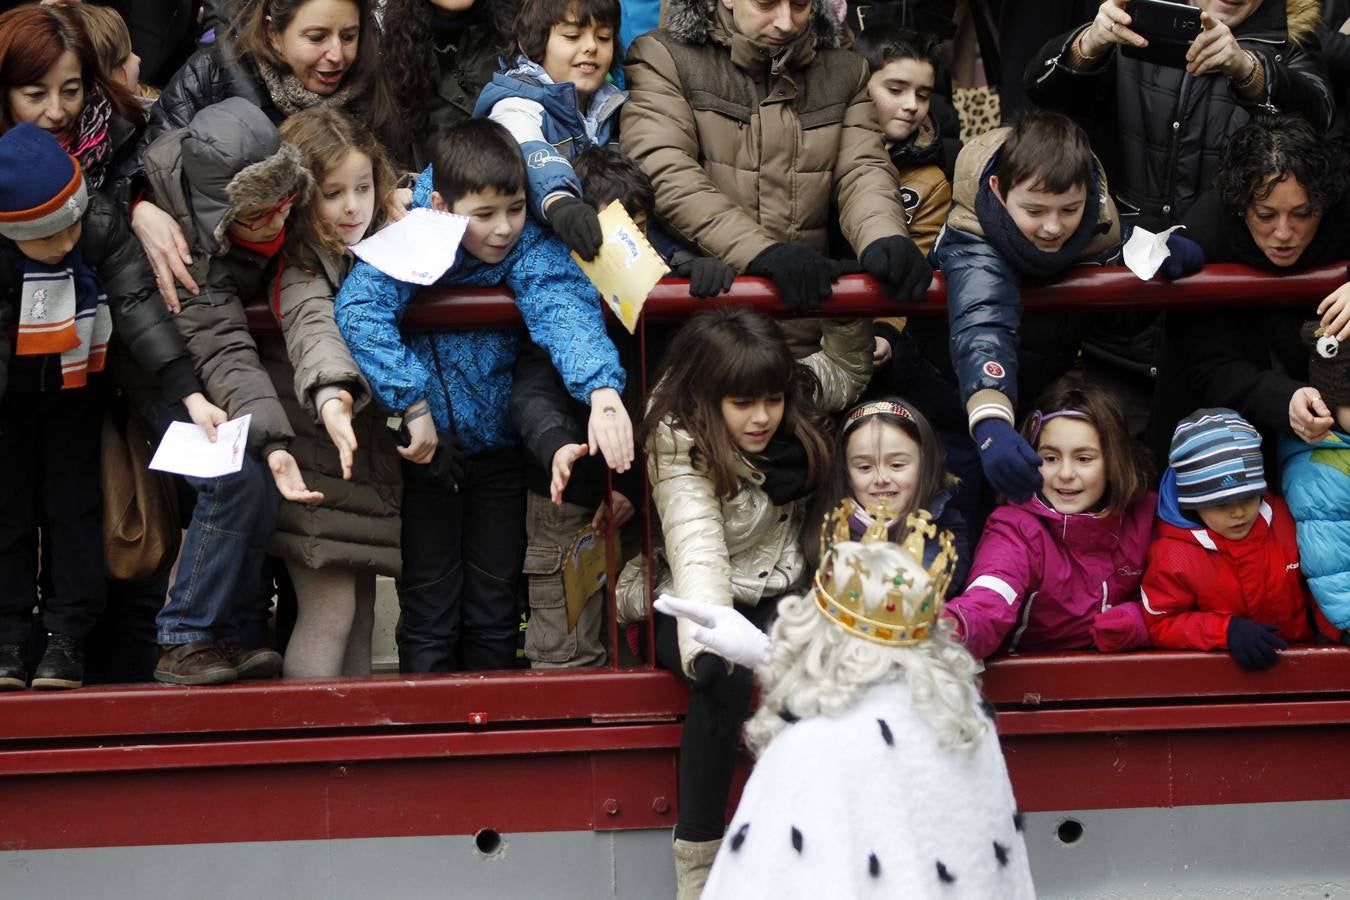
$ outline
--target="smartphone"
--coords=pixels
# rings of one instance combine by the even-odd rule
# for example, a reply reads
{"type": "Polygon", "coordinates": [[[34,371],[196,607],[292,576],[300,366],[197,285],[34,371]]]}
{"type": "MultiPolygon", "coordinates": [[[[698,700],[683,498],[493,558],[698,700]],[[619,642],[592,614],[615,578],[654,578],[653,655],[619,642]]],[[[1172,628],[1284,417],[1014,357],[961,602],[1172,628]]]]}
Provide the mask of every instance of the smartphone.
{"type": "Polygon", "coordinates": [[[1174,68],[1185,68],[1187,52],[1191,43],[1201,32],[1200,9],[1185,3],[1168,0],[1130,0],[1123,9],[1132,18],[1130,29],[1149,41],[1149,45],[1142,49],[1129,44],[1121,44],[1120,52],[1126,56],[1174,68]]]}

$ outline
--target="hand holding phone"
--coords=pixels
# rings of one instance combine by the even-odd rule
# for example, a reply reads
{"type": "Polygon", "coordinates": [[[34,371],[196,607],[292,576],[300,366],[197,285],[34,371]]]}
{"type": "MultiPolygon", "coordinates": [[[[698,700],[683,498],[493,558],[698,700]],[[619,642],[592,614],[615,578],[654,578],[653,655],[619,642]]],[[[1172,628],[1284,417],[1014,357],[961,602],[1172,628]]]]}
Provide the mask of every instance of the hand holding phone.
{"type": "Polygon", "coordinates": [[[1121,49],[1125,55],[1161,65],[1177,68],[1189,68],[1191,63],[1190,52],[1204,31],[1201,10],[1187,3],[1168,0],[1130,0],[1124,6],[1124,11],[1131,19],[1131,29],[1146,40],[1143,45],[1127,44],[1121,49]]]}
{"type": "Polygon", "coordinates": [[[1143,48],[1148,47],[1148,40],[1132,29],[1133,19],[1126,8],[1131,0],[1104,0],[1092,22],[1079,39],[1079,51],[1088,59],[1096,59],[1105,55],[1112,46],[1119,45],[1143,48]]]}
{"type": "Polygon", "coordinates": [[[1213,71],[1221,72],[1230,79],[1241,81],[1253,72],[1252,66],[1259,64],[1255,58],[1241,47],[1227,24],[1212,17],[1207,13],[1201,13],[1200,18],[1202,30],[1192,43],[1186,55],[1187,71],[1195,77],[1213,71]]]}

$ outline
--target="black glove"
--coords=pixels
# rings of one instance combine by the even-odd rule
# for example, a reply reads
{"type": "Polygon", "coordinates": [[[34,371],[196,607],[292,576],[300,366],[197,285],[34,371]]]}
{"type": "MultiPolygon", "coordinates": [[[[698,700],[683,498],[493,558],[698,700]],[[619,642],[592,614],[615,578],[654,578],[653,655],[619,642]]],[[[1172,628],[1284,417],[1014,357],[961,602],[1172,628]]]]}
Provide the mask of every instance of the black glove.
{"type": "Polygon", "coordinates": [[[875,240],[864,249],[859,260],[864,271],[883,282],[896,298],[913,302],[921,299],[932,282],[933,271],[923,253],[911,239],[898,235],[875,240]]]}
{"type": "Polygon", "coordinates": [[[675,276],[689,279],[689,292],[691,296],[704,299],[711,298],[730,289],[736,274],[734,269],[717,258],[692,256],[672,266],[672,272],[675,276]]]}
{"type": "Polygon", "coordinates": [[[1015,502],[1024,502],[1043,486],[1043,478],[1040,472],[1041,458],[1023,437],[1001,418],[988,418],[978,421],[973,429],[985,477],[997,491],[1015,502]]]}
{"type": "Polygon", "coordinates": [[[573,197],[563,197],[551,202],[546,214],[555,234],[561,239],[584,260],[592,261],[598,253],[603,241],[603,235],[596,210],[584,201],[573,197]]]}
{"type": "Polygon", "coordinates": [[[1175,232],[1169,235],[1166,243],[1169,253],[1168,258],[1163,261],[1160,268],[1163,275],[1169,280],[1175,280],[1193,274],[1205,266],[1205,257],[1203,249],[1194,241],[1175,232]]]}
{"type": "Polygon", "coordinates": [[[746,274],[772,279],[778,289],[784,305],[796,311],[808,311],[818,307],[832,295],[832,282],[846,272],[848,267],[838,261],[829,259],[806,245],[793,243],[776,243],[761,252],[747,267],[746,274]]]}
{"type": "Polygon", "coordinates": [[[1278,658],[1276,649],[1288,649],[1288,643],[1277,635],[1278,626],[1271,624],[1261,624],[1245,618],[1232,616],[1227,631],[1227,639],[1230,655],[1244,669],[1250,671],[1262,670],[1274,665],[1278,658]]]}

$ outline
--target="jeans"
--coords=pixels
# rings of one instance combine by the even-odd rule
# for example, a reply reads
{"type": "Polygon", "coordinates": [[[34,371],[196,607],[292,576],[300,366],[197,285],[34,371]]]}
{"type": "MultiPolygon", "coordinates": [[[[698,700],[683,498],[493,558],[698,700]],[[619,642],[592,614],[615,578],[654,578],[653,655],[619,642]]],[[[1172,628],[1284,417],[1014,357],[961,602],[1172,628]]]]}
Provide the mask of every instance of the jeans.
{"type": "MultiPolygon", "coordinates": [[[[266,607],[263,602],[263,568],[267,546],[276,523],[280,499],[267,465],[246,452],[240,472],[216,478],[184,477],[197,494],[193,515],[185,537],[176,578],[169,592],[169,599],[157,617],[158,641],[164,647],[200,640],[223,640],[257,648],[265,643],[266,607]]],[[[154,404],[145,411],[148,423],[162,435],[173,420],[191,421],[181,403],[168,406],[154,404]]]]}
{"type": "Polygon", "coordinates": [[[48,631],[84,638],[104,609],[106,597],[101,498],[99,480],[103,393],[96,385],[68,390],[28,391],[11,389],[0,402],[0,545],[0,643],[23,643],[28,639],[33,610],[36,603],[39,568],[39,527],[50,561],[50,592],[43,595],[43,624],[48,631]]]}
{"type": "Polygon", "coordinates": [[[524,555],[525,487],[519,449],[509,448],[475,455],[466,460],[467,473],[459,492],[423,476],[424,467],[403,460],[404,488],[402,511],[402,569],[398,587],[400,614],[396,632],[401,673],[510,668],[514,666],[519,623],[518,590],[524,555]]]}

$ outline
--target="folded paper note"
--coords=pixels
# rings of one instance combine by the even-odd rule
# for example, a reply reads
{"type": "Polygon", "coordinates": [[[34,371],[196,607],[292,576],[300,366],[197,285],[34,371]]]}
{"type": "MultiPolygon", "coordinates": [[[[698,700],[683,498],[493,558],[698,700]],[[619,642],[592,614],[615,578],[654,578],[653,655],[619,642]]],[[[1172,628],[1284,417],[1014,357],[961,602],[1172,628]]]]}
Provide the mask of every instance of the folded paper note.
{"type": "Polygon", "coordinates": [[[604,241],[597,256],[590,262],[584,261],[573,251],[572,256],[628,331],[634,334],[640,313],[651,290],[669,270],[662,258],[651,246],[621,204],[615,201],[598,214],[604,241]]]}
{"type": "Polygon", "coordinates": [[[388,275],[400,281],[421,285],[432,285],[452,266],[468,223],[466,217],[419,207],[408,212],[403,218],[353,246],[352,251],[356,256],[388,275]]]}
{"type": "Polygon", "coordinates": [[[149,464],[150,469],[199,478],[214,478],[240,471],[247,444],[251,413],[217,426],[217,438],[215,442],[209,441],[205,431],[195,423],[176,421],[171,423],[149,464]]]}
{"type": "Polygon", "coordinates": [[[1141,280],[1147,280],[1153,277],[1170,254],[1167,244],[1168,237],[1175,231],[1185,226],[1174,226],[1158,234],[1136,226],[1124,246],[1122,252],[1124,264],[1141,280]]]}

